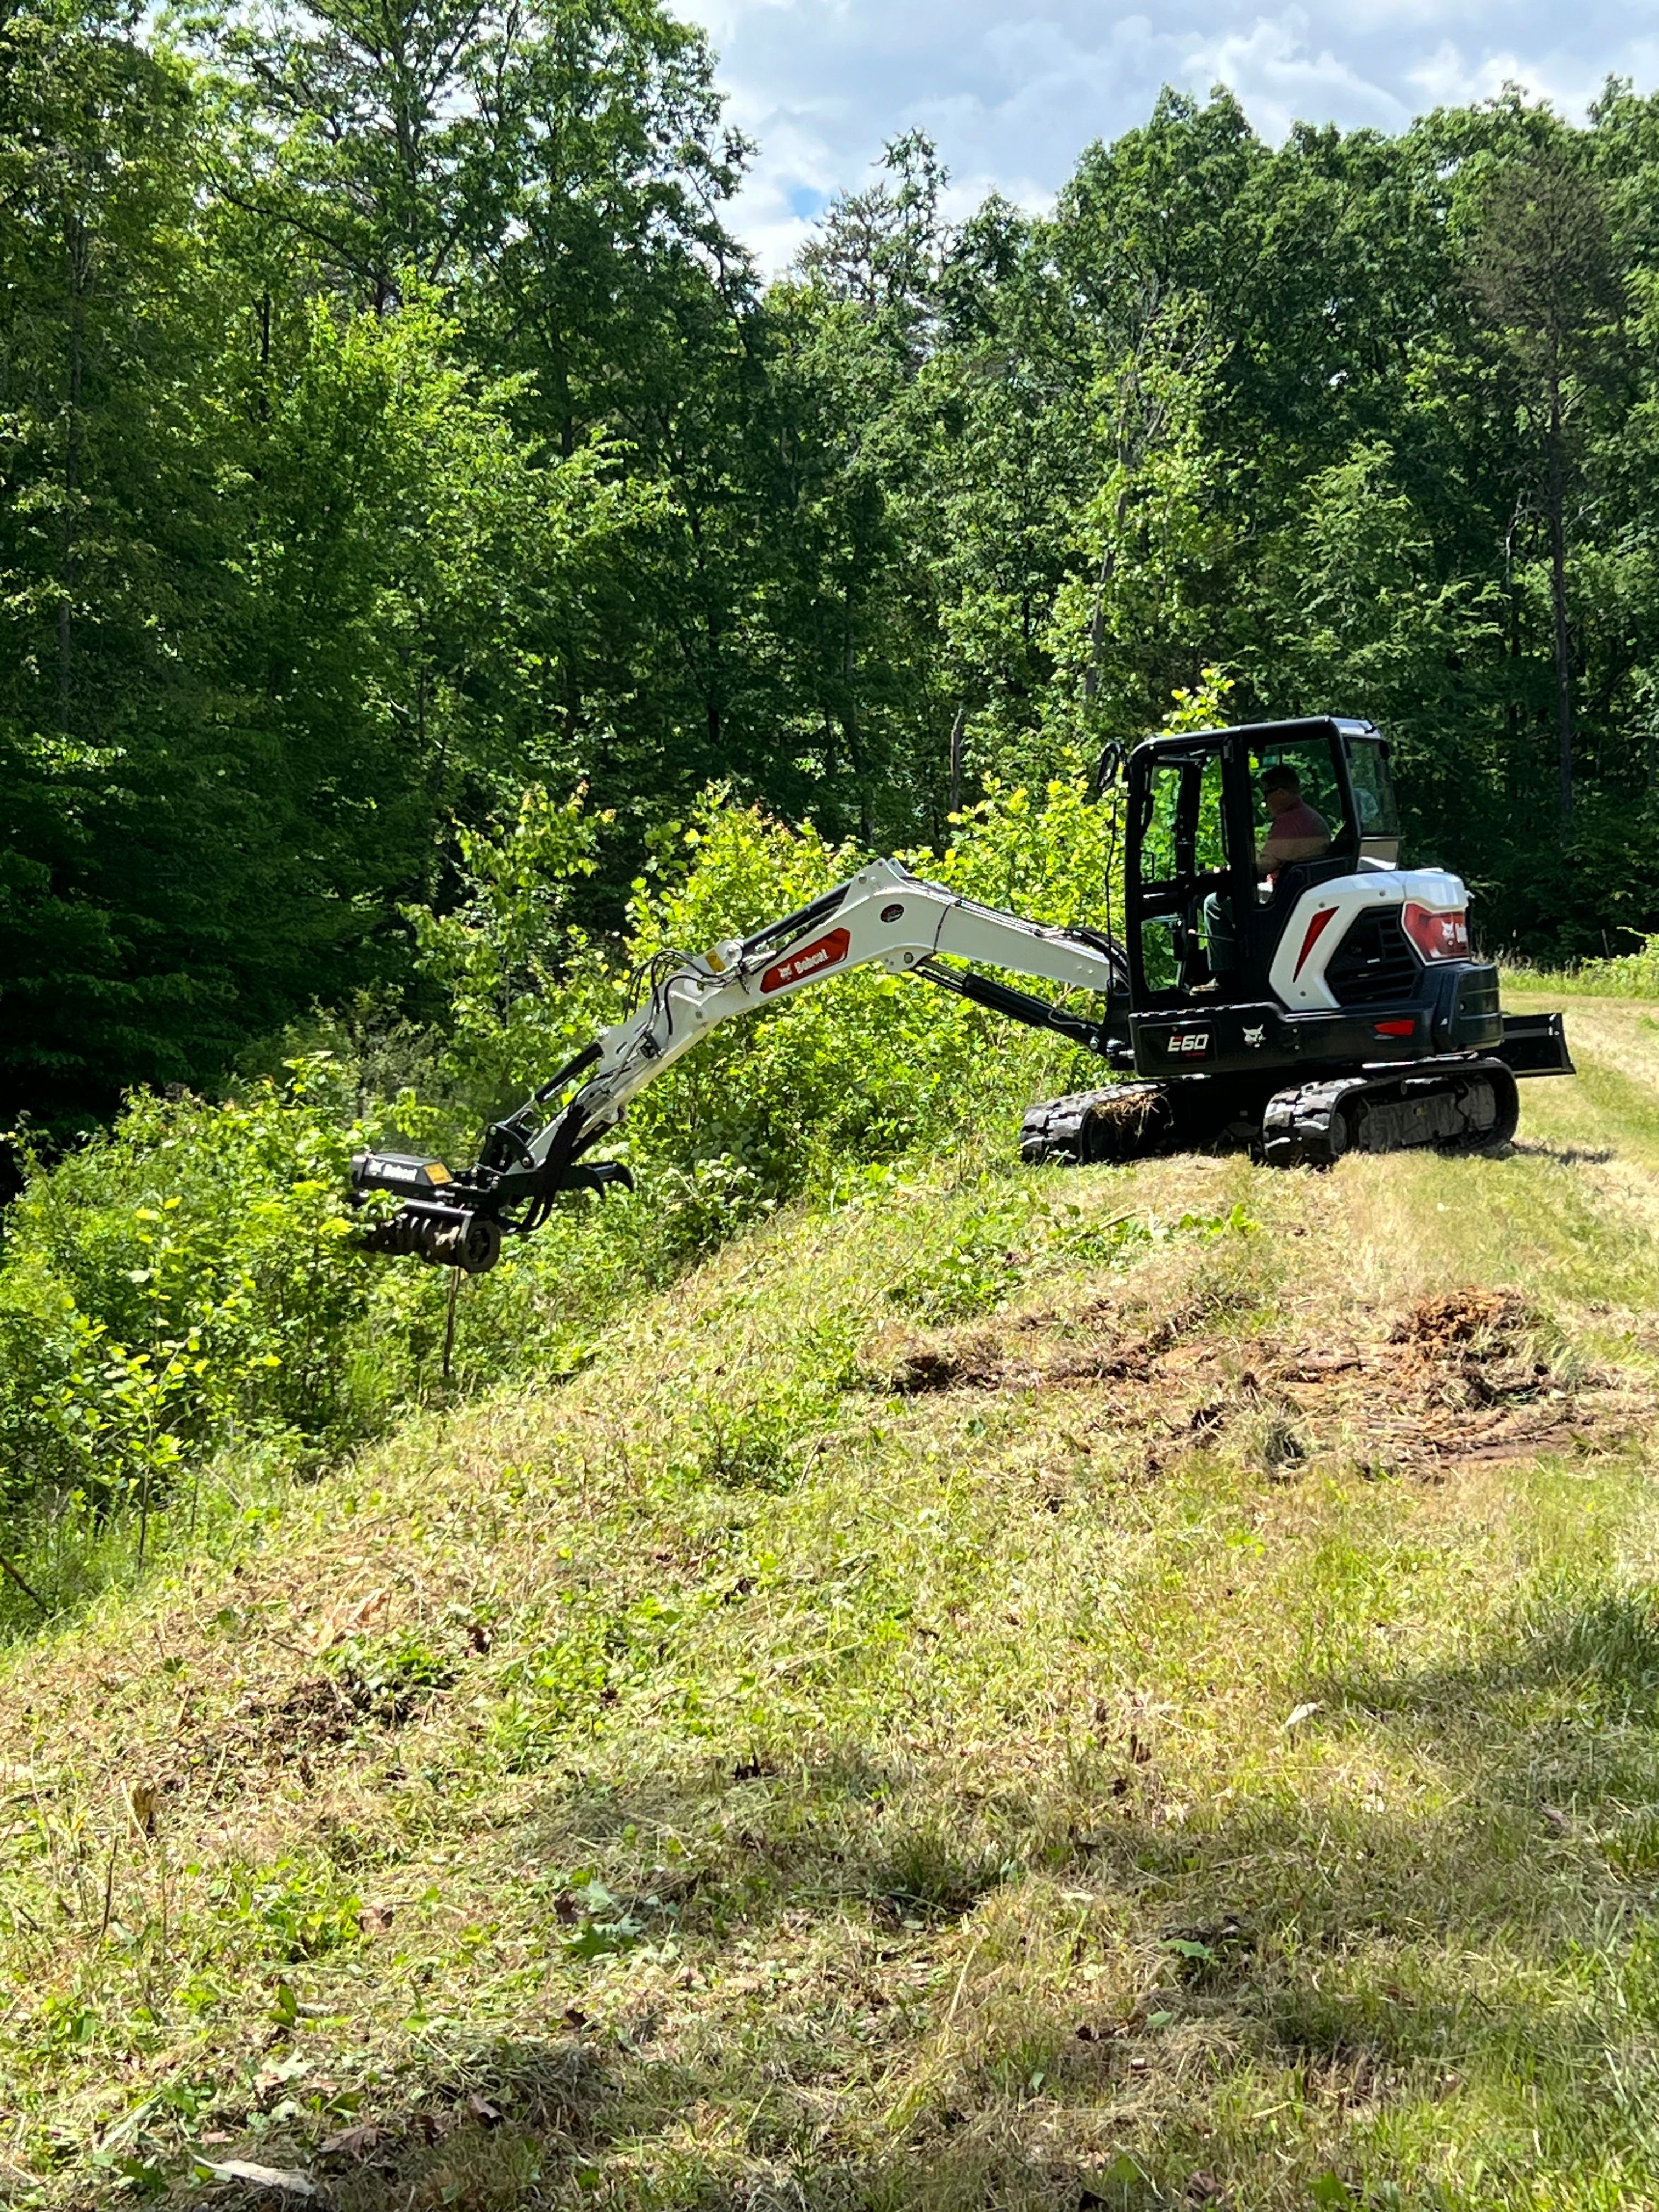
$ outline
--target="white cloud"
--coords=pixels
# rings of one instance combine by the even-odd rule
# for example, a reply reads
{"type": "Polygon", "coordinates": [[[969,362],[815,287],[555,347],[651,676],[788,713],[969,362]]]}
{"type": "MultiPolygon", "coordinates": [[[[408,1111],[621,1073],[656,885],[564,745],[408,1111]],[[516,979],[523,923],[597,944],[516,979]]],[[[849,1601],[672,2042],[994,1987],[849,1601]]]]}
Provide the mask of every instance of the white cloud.
{"type": "Polygon", "coordinates": [[[1554,0],[1305,0],[1273,9],[1240,0],[1186,0],[1118,14],[1092,0],[675,0],[681,12],[706,26],[717,49],[732,117],[762,148],[737,213],[737,226],[774,270],[793,256],[825,195],[866,183],[884,140],[915,125],[931,131],[952,174],[951,210],[959,214],[994,187],[1026,205],[1047,204],[1085,145],[1143,121],[1163,82],[1204,94],[1218,80],[1233,87],[1259,131],[1276,141],[1297,118],[1394,130],[1430,106],[1491,96],[1510,80],[1577,114],[1610,73],[1630,75],[1645,89],[1659,80],[1659,46],[1648,0],[1578,0],[1570,12],[1554,0]]]}
{"type": "Polygon", "coordinates": [[[1310,26],[1305,9],[1294,7],[1275,19],[1259,17],[1249,31],[1194,42],[1188,51],[1182,80],[1190,85],[1224,82],[1237,93],[1258,131],[1273,140],[1281,140],[1297,119],[1321,125],[1333,120],[1396,131],[1410,121],[1411,106],[1382,83],[1372,82],[1322,44],[1314,52],[1310,46],[1310,26]]]}
{"type": "Polygon", "coordinates": [[[1564,114],[1580,116],[1608,74],[1607,68],[1586,68],[1577,57],[1564,57],[1558,52],[1541,57],[1524,58],[1510,47],[1469,58],[1451,40],[1443,40],[1433,52],[1407,73],[1407,81],[1416,92],[1418,108],[1470,104],[1498,96],[1509,83],[1522,85],[1532,96],[1545,99],[1564,114]]]}

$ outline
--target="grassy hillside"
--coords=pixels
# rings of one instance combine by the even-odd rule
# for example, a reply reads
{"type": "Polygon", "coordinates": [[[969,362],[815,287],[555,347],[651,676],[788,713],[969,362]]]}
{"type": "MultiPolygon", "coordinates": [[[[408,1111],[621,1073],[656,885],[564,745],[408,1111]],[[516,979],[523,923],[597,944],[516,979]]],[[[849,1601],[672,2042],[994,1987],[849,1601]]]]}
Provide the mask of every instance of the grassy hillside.
{"type": "Polygon", "coordinates": [[[617,1326],[594,1362],[564,1384],[411,1419],[392,1442],[204,1534],[200,1548],[74,1627],[13,1648],[0,1681],[0,2185],[16,2203],[282,2202],[274,2187],[212,2170],[251,2160],[348,2212],[523,2207],[1610,2206],[1659,2194],[1659,1521],[1650,1472],[1659,1274],[1659,1024],[1639,1007],[1600,999],[1571,1009],[1582,1080],[1528,1087],[1521,1143],[1502,1161],[1352,1160],[1322,1177],[1206,1159],[929,1188],[874,1184],[863,1205],[774,1220],[617,1326]]]}

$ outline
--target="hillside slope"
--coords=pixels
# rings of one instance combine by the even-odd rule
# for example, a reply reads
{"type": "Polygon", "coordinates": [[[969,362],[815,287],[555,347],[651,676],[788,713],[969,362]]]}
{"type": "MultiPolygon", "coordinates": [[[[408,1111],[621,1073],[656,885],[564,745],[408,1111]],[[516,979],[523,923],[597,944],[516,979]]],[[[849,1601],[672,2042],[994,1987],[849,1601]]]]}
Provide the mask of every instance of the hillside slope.
{"type": "Polygon", "coordinates": [[[877,1187],[860,1208],[776,1222],[648,1303],[568,1384],[428,1418],[77,1627],[10,1653],[1,1685],[1,2188],[54,2207],[174,2194],[276,2204],[276,2187],[211,2170],[251,2160],[340,2207],[1309,2205],[1600,2206],[1658,2191],[1659,1620],[1650,1438],[1659,1293],[1659,1028],[1641,1009],[1600,1000],[1571,1009],[1582,1082],[1528,1087],[1521,1144],[1502,1161],[1352,1160],[1322,1178],[1199,1158],[953,1190],[877,1187]]]}

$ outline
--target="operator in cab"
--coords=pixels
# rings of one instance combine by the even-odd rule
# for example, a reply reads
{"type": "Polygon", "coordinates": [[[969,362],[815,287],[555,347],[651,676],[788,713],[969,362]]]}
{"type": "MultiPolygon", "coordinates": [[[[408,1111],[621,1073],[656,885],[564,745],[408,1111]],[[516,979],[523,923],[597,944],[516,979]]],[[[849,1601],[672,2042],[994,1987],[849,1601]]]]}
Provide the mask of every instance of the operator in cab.
{"type": "MultiPolygon", "coordinates": [[[[1322,859],[1334,842],[1326,820],[1304,799],[1299,775],[1294,766],[1282,761],[1265,768],[1257,781],[1268,822],[1265,837],[1255,855],[1255,875],[1271,884],[1279,871],[1295,863],[1322,859]]],[[[1218,992],[1237,970],[1237,955],[1231,898],[1212,891],[1203,901],[1204,931],[1211,981],[1193,987],[1200,994],[1218,992]]]]}
{"type": "Polygon", "coordinates": [[[1296,862],[1318,860],[1329,849],[1333,837],[1322,817],[1304,799],[1299,776],[1293,766],[1283,762],[1267,768],[1259,779],[1259,788],[1270,821],[1255,862],[1258,877],[1271,880],[1280,868],[1296,862]]]}

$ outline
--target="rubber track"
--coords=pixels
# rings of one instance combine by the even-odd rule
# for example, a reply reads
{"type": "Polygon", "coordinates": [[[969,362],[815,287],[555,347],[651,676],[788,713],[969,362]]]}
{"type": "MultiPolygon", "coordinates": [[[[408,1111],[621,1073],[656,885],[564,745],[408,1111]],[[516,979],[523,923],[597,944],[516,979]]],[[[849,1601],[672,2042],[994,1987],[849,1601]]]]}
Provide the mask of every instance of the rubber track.
{"type": "Polygon", "coordinates": [[[1105,1086],[1033,1106],[1024,1117],[1020,1150],[1024,1164],[1119,1164],[1188,1146],[1198,1148],[1244,1134],[1260,1112],[1260,1141],[1267,1163],[1278,1166],[1328,1165],[1349,1150],[1382,1151],[1432,1148],[1446,1154],[1488,1152],[1512,1137],[1518,1116],[1518,1096],[1512,1072],[1495,1059],[1426,1062],[1371,1076],[1355,1073],[1277,1092],[1260,1108],[1222,1085],[1188,1087],[1146,1080],[1105,1086]],[[1228,1096],[1239,1113],[1227,1122],[1221,1109],[1228,1096]]]}
{"type": "Polygon", "coordinates": [[[1381,1076],[1349,1076],[1278,1093],[1269,1102],[1263,1116],[1261,1145],[1270,1165],[1328,1165],[1349,1150],[1386,1151],[1431,1148],[1445,1155],[1488,1151],[1512,1138],[1518,1118],[1518,1096],[1512,1073],[1498,1060],[1480,1060],[1381,1076]]]}
{"type": "Polygon", "coordinates": [[[1156,1081],[1115,1085],[1066,1097],[1030,1108],[1024,1117],[1020,1144],[1021,1159],[1028,1165],[1055,1161],[1070,1164],[1119,1164],[1167,1148],[1175,1126],[1167,1086],[1156,1081]]]}

